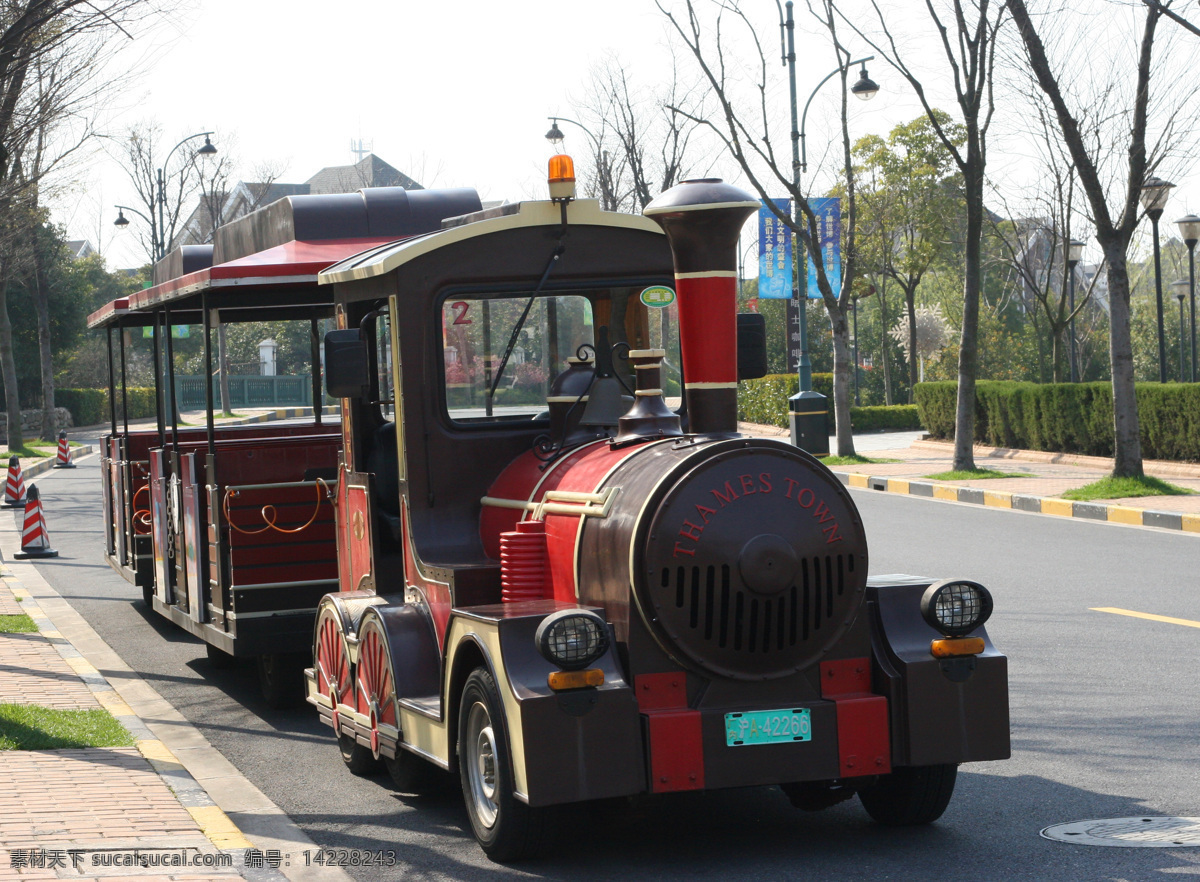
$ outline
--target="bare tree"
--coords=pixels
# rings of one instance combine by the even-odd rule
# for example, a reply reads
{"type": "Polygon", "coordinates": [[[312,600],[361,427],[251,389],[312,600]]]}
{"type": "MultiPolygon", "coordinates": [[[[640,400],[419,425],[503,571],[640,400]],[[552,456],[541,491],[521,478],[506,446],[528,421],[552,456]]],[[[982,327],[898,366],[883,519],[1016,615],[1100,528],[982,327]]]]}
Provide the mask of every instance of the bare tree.
{"type": "MultiPolygon", "coordinates": [[[[793,178],[791,160],[776,152],[771,133],[774,116],[768,104],[769,87],[766,55],[751,22],[737,0],[714,0],[716,18],[712,28],[706,28],[696,7],[703,0],[685,0],[686,16],[681,20],[655,0],[697,62],[719,108],[711,115],[677,108],[683,117],[696,122],[715,135],[734,159],[754,189],[811,254],[818,254],[820,238],[817,219],[805,193],[793,178]],[[756,109],[748,111],[739,99],[736,69],[752,69],[756,109]],[[746,52],[729,48],[726,25],[730,19],[743,31],[755,53],[744,63],[746,52]],[[769,190],[783,189],[794,202],[802,221],[776,209],[769,190]]],[[[827,32],[840,75],[841,95],[841,166],[846,185],[843,239],[842,281],[839,292],[833,290],[822,259],[813,260],[817,282],[831,324],[834,359],[834,412],[838,456],[854,455],[850,413],[852,365],[848,317],[858,260],[856,246],[856,191],[849,134],[846,78],[851,56],[839,41],[836,11],[831,0],[814,0],[809,9],[827,32]]]]}
{"type": "MultiPolygon", "coordinates": [[[[1139,201],[1144,182],[1164,158],[1167,144],[1178,137],[1179,109],[1195,97],[1195,87],[1185,88],[1178,79],[1169,85],[1172,107],[1152,99],[1150,86],[1156,30],[1166,4],[1147,4],[1137,55],[1133,87],[1123,92],[1101,81],[1108,100],[1099,109],[1091,100],[1073,110],[1024,0],[1009,0],[1008,5],[1016,25],[1034,78],[1052,106],[1062,136],[1091,209],[1091,220],[1106,261],[1110,310],[1110,359],[1112,371],[1114,423],[1114,477],[1139,477],[1143,475],[1130,328],[1130,289],[1127,258],[1130,241],[1141,216],[1139,201]],[[1123,195],[1105,175],[1114,173],[1114,155],[1121,153],[1123,195]],[[1158,138],[1149,145],[1147,131],[1152,114],[1158,118],[1158,138]],[[1120,110],[1112,105],[1122,98],[1129,102],[1120,110]],[[1115,201],[1110,209],[1110,191],[1115,201]]],[[[1083,72],[1075,58],[1072,80],[1092,88],[1093,78],[1083,72]]],[[[1125,72],[1112,70],[1111,76],[1118,77],[1125,72]]]]}
{"type": "MultiPolygon", "coordinates": [[[[4,376],[10,447],[22,447],[18,382],[13,357],[12,328],[7,309],[6,288],[16,269],[37,256],[36,229],[43,219],[39,205],[46,177],[75,154],[92,134],[91,114],[116,81],[108,72],[114,52],[106,49],[114,36],[124,41],[130,30],[158,12],[153,0],[114,0],[101,7],[88,0],[6,0],[0,3],[0,217],[3,227],[0,237],[0,371],[4,376]]],[[[42,332],[43,404],[53,414],[53,387],[44,286],[37,286],[42,332]]],[[[35,268],[35,277],[45,279],[44,267],[35,268]]]]}
{"type": "Polygon", "coordinates": [[[977,379],[979,310],[982,285],[982,243],[985,221],[984,193],[988,130],[994,113],[993,78],[997,36],[1005,15],[1004,3],[993,5],[990,0],[950,0],[940,13],[933,0],[925,0],[926,11],[939,36],[944,59],[952,77],[965,145],[932,105],[921,80],[903,55],[878,0],[870,0],[883,37],[873,38],[848,19],[842,18],[903,76],[921,102],[932,128],[962,174],[966,208],[965,263],[962,324],[959,356],[954,458],[954,470],[976,470],[973,455],[975,400],[975,384],[977,379]]]}
{"type": "Polygon", "coordinates": [[[631,82],[627,67],[616,54],[611,54],[592,68],[586,97],[577,111],[589,127],[588,132],[598,131],[592,153],[592,183],[607,210],[640,211],[659,193],[671,187],[688,174],[695,157],[692,141],[699,125],[693,119],[703,114],[703,90],[698,82],[685,83],[681,80],[680,67],[672,46],[670,79],[657,91],[648,93],[631,82]]]}

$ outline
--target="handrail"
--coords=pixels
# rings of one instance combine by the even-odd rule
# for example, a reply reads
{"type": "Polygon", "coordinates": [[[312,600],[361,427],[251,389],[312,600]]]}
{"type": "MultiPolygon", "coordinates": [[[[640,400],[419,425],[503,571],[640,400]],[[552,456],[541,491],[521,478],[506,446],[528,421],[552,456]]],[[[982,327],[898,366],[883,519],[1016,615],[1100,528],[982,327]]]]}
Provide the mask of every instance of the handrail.
{"type": "Polygon", "coordinates": [[[330,499],[332,495],[325,480],[319,478],[311,482],[306,481],[275,484],[243,485],[236,487],[228,487],[224,496],[222,506],[226,522],[231,529],[244,535],[257,535],[272,529],[283,534],[296,534],[305,530],[315,522],[323,500],[322,491],[324,491],[324,499],[330,499]],[[317,499],[313,514],[307,522],[296,528],[279,527],[275,521],[278,513],[274,505],[269,503],[263,506],[260,511],[265,523],[264,527],[253,530],[245,530],[233,523],[229,510],[230,498],[237,498],[243,490],[296,487],[311,486],[317,488],[317,499]]]}

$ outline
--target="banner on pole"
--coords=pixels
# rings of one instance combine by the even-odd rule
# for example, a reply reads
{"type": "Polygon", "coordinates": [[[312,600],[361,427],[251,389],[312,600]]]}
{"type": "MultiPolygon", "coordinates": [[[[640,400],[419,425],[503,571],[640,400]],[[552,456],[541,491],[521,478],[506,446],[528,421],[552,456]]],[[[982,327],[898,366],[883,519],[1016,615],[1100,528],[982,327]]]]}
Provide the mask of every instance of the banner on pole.
{"type": "MultiPolygon", "coordinates": [[[[792,233],[765,202],[759,208],[759,270],[758,297],[770,299],[791,299],[793,295],[792,233]]],[[[791,204],[790,199],[772,199],[774,203],[783,214],[790,216],[791,204]]]]}
{"type": "Polygon", "coordinates": [[[788,373],[798,373],[800,366],[800,359],[802,351],[801,342],[801,319],[800,312],[802,302],[793,298],[786,302],[788,373]]]}
{"type": "MultiPolygon", "coordinates": [[[[809,203],[816,217],[818,233],[817,248],[821,256],[831,289],[835,297],[839,295],[841,287],[840,230],[840,198],[810,198],[809,203]]],[[[822,298],[817,282],[816,267],[810,254],[807,263],[807,298],[818,299],[822,298]]]]}

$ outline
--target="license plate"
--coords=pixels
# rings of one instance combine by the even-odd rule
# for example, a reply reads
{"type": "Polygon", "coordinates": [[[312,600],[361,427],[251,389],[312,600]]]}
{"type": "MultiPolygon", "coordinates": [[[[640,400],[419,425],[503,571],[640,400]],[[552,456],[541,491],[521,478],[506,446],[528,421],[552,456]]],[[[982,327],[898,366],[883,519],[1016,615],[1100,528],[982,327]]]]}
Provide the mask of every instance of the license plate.
{"type": "Polygon", "coordinates": [[[784,709],[751,712],[729,713],[725,715],[727,746],[743,746],[810,741],[812,737],[809,708],[788,708],[784,709]]]}

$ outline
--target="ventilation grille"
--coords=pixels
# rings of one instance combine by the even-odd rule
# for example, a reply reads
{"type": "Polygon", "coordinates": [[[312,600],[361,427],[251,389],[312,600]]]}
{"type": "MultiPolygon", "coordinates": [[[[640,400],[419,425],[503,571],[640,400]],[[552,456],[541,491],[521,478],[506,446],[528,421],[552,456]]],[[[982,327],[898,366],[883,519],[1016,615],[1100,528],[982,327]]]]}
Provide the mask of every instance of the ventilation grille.
{"type": "Polygon", "coordinates": [[[820,637],[836,625],[832,621],[839,613],[837,599],[842,597],[854,571],[854,556],[838,555],[815,557],[801,560],[796,582],[773,597],[757,594],[731,584],[731,569],[729,565],[663,568],[662,587],[668,596],[673,593],[675,609],[679,612],[676,622],[690,626],[693,640],[699,637],[722,650],[751,653],[765,653],[788,650],[820,637]]]}

